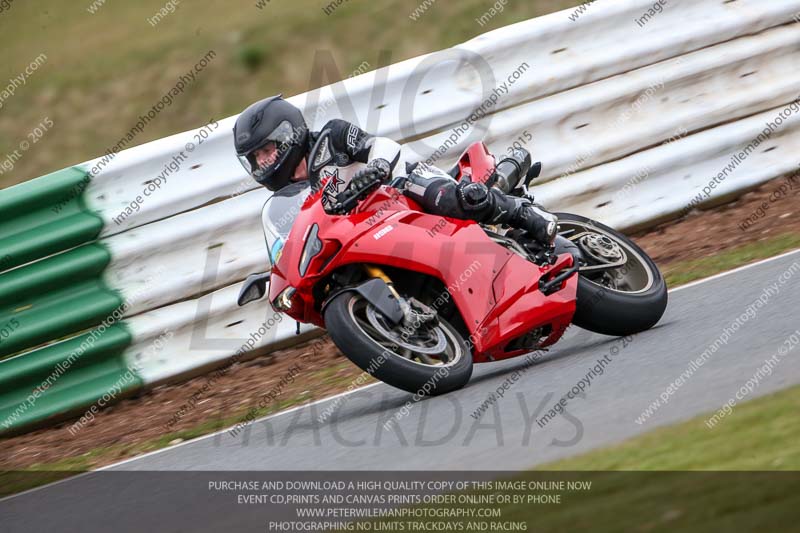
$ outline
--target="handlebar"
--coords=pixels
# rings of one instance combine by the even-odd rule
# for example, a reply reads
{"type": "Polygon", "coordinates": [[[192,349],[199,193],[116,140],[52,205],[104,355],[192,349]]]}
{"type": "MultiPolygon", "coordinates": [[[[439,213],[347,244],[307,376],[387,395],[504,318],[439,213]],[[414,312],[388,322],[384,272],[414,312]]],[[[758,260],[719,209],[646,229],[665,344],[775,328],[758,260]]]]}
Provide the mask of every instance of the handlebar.
{"type": "Polygon", "coordinates": [[[520,181],[529,171],[532,162],[530,153],[526,149],[519,148],[513,150],[511,156],[505,159],[498,164],[487,186],[495,186],[507,194],[517,187],[520,181]]]}
{"type": "Polygon", "coordinates": [[[337,200],[338,204],[334,210],[335,214],[345,214],[350,212],[357,205],[360,200],[376,186],[380,185],[383,180],[379,178],[376,178],[362,187],[354,190],[349,189],[342,192],[337,195],[337,200]]]}

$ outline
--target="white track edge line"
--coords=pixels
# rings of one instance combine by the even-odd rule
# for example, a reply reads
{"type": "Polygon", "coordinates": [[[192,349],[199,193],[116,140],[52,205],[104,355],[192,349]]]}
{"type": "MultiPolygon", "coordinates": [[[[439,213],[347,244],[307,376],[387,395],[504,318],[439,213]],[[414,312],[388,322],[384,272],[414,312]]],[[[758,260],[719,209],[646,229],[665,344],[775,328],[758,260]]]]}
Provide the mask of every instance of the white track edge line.
{"type": "Polygon", "coordinates": [[[780,254],[780,255],[761,260],[727,271],[705,278],[688,283],[672,289],[668,292],[676,292],[731,275],[759,266],[788,257],[795,254],[800,253],[800,249],[796,249],[791,251],[780,254]]]}

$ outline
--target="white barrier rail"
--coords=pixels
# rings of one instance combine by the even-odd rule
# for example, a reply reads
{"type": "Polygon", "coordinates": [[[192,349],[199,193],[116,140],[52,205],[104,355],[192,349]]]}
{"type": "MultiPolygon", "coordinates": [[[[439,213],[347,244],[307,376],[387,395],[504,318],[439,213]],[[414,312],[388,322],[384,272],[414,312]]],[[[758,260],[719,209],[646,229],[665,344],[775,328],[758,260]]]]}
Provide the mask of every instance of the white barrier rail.
{"type": "MultiPolygon", "coordinates": [[[[652,6],[651,0],[601,0],[575,23],[569,19],[569,11],[559,12],[490,32],[452,49],[412,59],[292,98],[310,120],[312,127],[319,127],[330,118],[341,117],[354,121],[369,131],[401,141],[430,135],[454,125],[483,104],[498,84],[504,81],[524,62],[533,68],[488,110],[493,112],[637,69],[660,61],[791,21],[800,7],[797,0],[738,0],[734,2],[683,0],[671,0],[670,7],[641,29],[633,21],[652,6]],[[337,104],[320,106],[333,98],[337,104]],[[318,106],[326,111],[317,115],[318,106]]],[[[196,143],[196,129],[124,151],[111,160],[92,181],[86,193],[87,204],[107,221],[102,235],[110,235],[201,206],[214,200],[255,188],[232,155],[231,130],[235,117],[219,121],[219,125],[202,145],[198,145],[178,171],[168,177],[166,186],[141,206],[141,210],[118,225],[111,221],[136,197],[148,180],[153,180],[174,157],[184,151],[187,143],[196,143]]]]}
{"type": "MultiPolygon", "coordinates": [[[[439,163],[449,163],[471,139],[483,138],[500,154],[526,129],[534,136],[530,149],[544,163],[545,177],[535,191],[538,198],[553,209],[574,211],[623,228],[640,227],[679,214],[730,161],[731,156],[757,137],[765,122],[798,97],[800,82],[800,32],[791,19],[800,9],[800,0],[670,0],[669,6],[641,29],[634,21],[652,6],[651,0],[601,0],[574,23],[564,11],[487,33],[450,50],[409,60],[293,98],[315,128],[340,115],[378,134],[409,142],[405,148],[413,160],[429,158],[477,107],[485,111],[472,136],[463,135],[444,151],[439,163]],[[645,168],[648,175],[629,186],[645,168]],[[529,67],[515,78],[522,64],[529,67]]],[[[230,131],[236,117],[222,119],[201,145],[192,130],[119,153],[92,180],[85,195],[88,205],[106,221],[101,236],[113,259],[103,275],[107,284],[125,295],[140,295],[125,315],[134,340],[124,357],[138,368],[145,383],[163,382],[226,361],[272,311],[264,306],[235,307],[235,295],[246,274],[267,269],[267,257],[258,214],[268,194],[247,177],[234,156],[230,131]],[[187,157],[159,190],[119,225],[112,220],[181,152],[187,157]],[[166,329],[174,332],[163,351],[147,354],[144,348],[166,329]]],[[[794,114],[700,203],[737,194],[796,167],[800,142],[799,118],[794,114]]],[[[257,348],[291,341],[296,326],[285,319],[254,343],[257,348]]]]}

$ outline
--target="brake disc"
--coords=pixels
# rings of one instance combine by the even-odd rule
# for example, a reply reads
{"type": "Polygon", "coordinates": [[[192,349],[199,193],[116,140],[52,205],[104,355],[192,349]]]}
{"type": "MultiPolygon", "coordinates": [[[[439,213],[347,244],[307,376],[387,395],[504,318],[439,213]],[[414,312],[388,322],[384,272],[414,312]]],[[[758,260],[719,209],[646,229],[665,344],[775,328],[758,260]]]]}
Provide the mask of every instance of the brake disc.
{"type": "Polygon", "coordinates": [[[590,256],[591,258],[600,263],[617,263],[624,259],[627,255],[619,244],[607,236],[595,233],[588,233],[578,240],[582,250],[590,256]]]}
{"type": "Polygon", "coordinates": [[[370,324],[388,340],[394,343],[398,346],[416,353],[427,355],[440,355],[445,352],[447,346],[447,342],[444,334],[439,327],[430,328],[425,324],[421,323],[404,328],[398,326],[394,327],[387,326],[385,319],[380,313],[376,311],[372,305],[367,305],[366,314],[370,324]],[[423,342],[428,341],[435,344],[432,346],[423,346],[409,342],[409,339],[419,338],[423,342]],[[420,333],[426,335],[426,337],[419,337],[420,333]]]}

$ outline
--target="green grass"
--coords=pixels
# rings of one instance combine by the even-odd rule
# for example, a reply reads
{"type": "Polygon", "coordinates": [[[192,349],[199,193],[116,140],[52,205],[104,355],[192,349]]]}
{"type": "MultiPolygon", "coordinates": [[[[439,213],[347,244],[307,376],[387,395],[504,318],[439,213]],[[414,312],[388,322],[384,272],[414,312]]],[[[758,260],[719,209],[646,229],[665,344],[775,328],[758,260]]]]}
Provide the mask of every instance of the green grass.
{"type": "Polygon", "coordinates": [[[669,287],[675,287],[745,265],[756,261],[773,257],[792,250],[800,248],[800,235],[793,233],[786,234],[740,246],[711,256],[700,259],[673,263],[663,269],[664,275],[669,287]]]}
{"type": "Polygon", "coordinates": [[[507,521],[524,521],[533,526],[535,531],[585,531],[614,533],[623,531],[716,532],[753,532],[796,531],[797,511],[800,500],[800,486],[794,473],[748,472],[595,472],[589,473],[553,474],[532,473],[522,477],[526,479],[560,479],[592,482],[591,490],[582,492],[562,491],[562,503],[545,505],[509,505],[502,509],[502,520],[507,521]]]}
{"type": "MultiPolygon", "coordinates": [[[[198,80],[158,116],[134,142],[138,144],[204,125],[210,119],[234,115],[252,102],[279,92],[292,96],[312,89],[312,66],[317,53],[331,53],[343,78],[367,60],[372,69],[379,67],[379,52],[389,51],[389,64],[460,43],[488,31],[576,4],[580,0],[509,2],[504,11],[482,28],[476,21],[493,3],[486,0],[466,0],[436,3],[415,23],[407,16],[420,4],[419,0],[349,0],[328,17],[322,9],[330,0],[271,1],[263,10],[256,9],[254,0],[236,0],[222,3],[212,0],[184,1],[154,28],[146,22],[165,4],[164,0],[142,0],[135,2],[109,0],[93,15],[86,11],[92,0],[17,2],[0,16],[0,46],[4,58],[0,65],[0,89],[22,72],[37,55],[44,52],[48,61],[0,108],[0,161],[6,158],[45,116],[55,124],[42,140],[25,152],[13,171],[0,174],[0,189],[102,155],[173,85],[178,76],[187,71],[210,49],[218,54],[209,67],[198,75],[198,80]]],[[[340,80],[325,78],[322,85],[340,80]]]]}
{"type": "Polygon", "coordinates": [[[712,413],[708,413],[683,423],[657,429],[613,447],[542,466],[539,470],[578,471],[635,470],[656,471],[679,470],[728,470],[735,471],[800,470],[800,426],[797,422],[800,411],[800,387],[794,387],[777,393],[739,404],[711,430],[704,423],[712,413]]]}
{"type": "MultiPolygon", "coordinates": [[[[796,531],[797,511],[800,500],[800,486],[794,473],[746,472],[591,472],[555,473],[529,472],[513,477],[518,481],[591,483],[589,490],[549,490],[545,491],[507,490],[468,491],[467,495],[489,495],[493,493],[526,498],[530,495],[560,496],[559,502],[507,504],[438,503],[427,507],[439,511],[446,509],[499,509],[501,516],[497,518],[472,520],[527,524],[527,531],[548,532],[574,532],[587,531],[603,533],[634,532],[751,532],[796,531]]],[[[500,531],[492,528],[467,528],[470,519],[426,518],[427,523],[460,523],[468,531],[500,531]]],[[[420,519],[400,520],[394,522],[419,523],[420,519]]]]}

